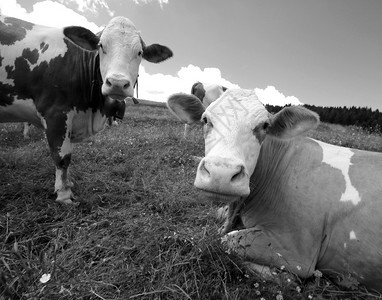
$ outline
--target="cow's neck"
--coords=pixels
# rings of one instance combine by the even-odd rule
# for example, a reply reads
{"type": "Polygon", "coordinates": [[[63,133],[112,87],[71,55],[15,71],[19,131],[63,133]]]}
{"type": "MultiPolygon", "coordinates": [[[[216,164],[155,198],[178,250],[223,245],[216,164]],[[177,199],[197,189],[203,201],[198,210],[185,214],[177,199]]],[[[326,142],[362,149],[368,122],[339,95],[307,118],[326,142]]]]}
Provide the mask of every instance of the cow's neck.
{"type": "Polygon", "coordinates": [[[284,140],[273,138],[266,138],[262,145],[257,164],[254,172],[251,177],[250,184],[251,193],[247,198],[243,199],[241,206],[241,217],[245,227],[251,227],[256,225],[264,220],[268,220],[271,214],[274,219],[279,219],[285,211],[287,204],[282,196],[290,174],[290,164],[294,157],[301,151],[301,147],[295,145],[301,145],[300,139],[284,140]],[[253,223],[257,224],[250,224],[247,222],[253,223]]]}

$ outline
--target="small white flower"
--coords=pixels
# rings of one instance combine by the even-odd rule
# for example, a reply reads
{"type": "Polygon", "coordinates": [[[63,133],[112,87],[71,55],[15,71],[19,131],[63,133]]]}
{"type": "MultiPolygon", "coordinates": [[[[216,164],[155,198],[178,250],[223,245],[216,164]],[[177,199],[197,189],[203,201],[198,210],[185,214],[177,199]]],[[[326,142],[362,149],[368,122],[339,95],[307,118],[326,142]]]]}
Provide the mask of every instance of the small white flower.
{"type": "Polygon", "coordinates": [[[283,265],[279,268],[282,270],[286,269],[285,268],[285,266],[283,265]]]}
{"type": "Polygon", "coordinates": [[[46,283],[51,279],[51,275],[49,274],[43,274],[40,279],[41,284],[42,283],[46,283]]]}
{"type": "Polygon", "coordinates": [[[314,274],[315,277],[322,277],[322,272],[318,270],[315,270],[313,274],[314,274]]]}
{"type": "Polygon", "coordinates": [[[296,266],[296,268],[300,271],[301,270],[301,266],[296,266]]]}
{"type": "Polygon", "coordinates": [[[301,292],[301,288],[298,286],[297,285],[296,290],[299,294],[301,292]]]}

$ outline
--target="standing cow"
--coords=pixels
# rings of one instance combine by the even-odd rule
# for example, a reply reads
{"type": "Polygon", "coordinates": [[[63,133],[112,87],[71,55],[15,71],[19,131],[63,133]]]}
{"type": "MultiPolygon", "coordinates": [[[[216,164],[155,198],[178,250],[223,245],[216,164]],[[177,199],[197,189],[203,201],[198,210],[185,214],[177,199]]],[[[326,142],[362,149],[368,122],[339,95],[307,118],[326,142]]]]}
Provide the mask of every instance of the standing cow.
{"type": "MultiPolygon", "coordinates": [[[[319,119],[316,114],[302,107],[288,107],[271,116],[258,98],[254,90],[228,90],[201,114],[195,115],[185,107],[182,113],[193,119],[202,119],[205,124],[205,156],[198,166],[195,185],[207,199],[221,201],[229,204],[224,239],[229,247],[245,259],[262,266],[284,266],[290,271],[304,278],[311,276],[316,269],[327,275],[351,275],[368,288],[382,292],[382,154],[330,145],[304,136],[305,132],[317,126],[319,119]]],[[[188,96],[183,94],[172,95],[172,101],[182,104],[188,96]]]]}
{"type": "Polygon", "coordinates": [[[171,49],[157,44],[146,46],[131,20],[123,17],[113,18],[99,36],[82,27],[72,26],[60,29],[37,25],[11,17],[0,16],[0,122],[28,122],[45,130],[46,135],[51,154],[56,166],[55,190],[57,194],[57,201],[70,203],[72,196],[72,183],[68,176],[68,169],[71,159],[72,143],[78,142],[102,130],[108,117],[123,118],[125,109],[125,98],[133,96],[133,88],[137,79],[139,66],[142,58],[154,63],[163,61],[172,56],[171,49]]]}
{"type": "MultiPolygon", "coordinates": [[[[191,110],[194,106],[197,110],[200,106],[200,102],[206,108],[213,102],[221,96],[227,89],[226,87],[219,85],[215,84],[211,84],[207,85],[200,82],[193,83],[191,90],[191,94],[195,97],[186,97],[185,100],[187,103],[182,104],[188,106],[191,110]]],[[[185,128],[183,137],[186,138],[188,134],[191,130],[191,125],[195,125],[202,124],[200,120],[196,120],[190,119],[186,116],[182,115],[181,112],[179,113],[177,108],[179,104],[175,101],[174,103],[170,98],[167,102],[167,106],[171,113],[175,115],[179,120],[185,123],[185,128]]]]}

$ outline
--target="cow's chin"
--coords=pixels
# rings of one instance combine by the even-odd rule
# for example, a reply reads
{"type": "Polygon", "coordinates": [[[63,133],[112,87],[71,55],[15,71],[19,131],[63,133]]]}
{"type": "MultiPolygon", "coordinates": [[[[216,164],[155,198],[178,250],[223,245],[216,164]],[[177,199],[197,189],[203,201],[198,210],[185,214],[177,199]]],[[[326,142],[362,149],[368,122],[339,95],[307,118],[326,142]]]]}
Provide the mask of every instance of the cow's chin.
{"type": "Polygon", "coordinates": [[[219,193],[202,190],[200,188],[199,193],[200,199],[206,201],[210,201],[214,202],[227,204],[232,203],[239,200],[242,196],[238,195],[223,194],[219,193]]]}
{"type": "Polygon", "coordinates": [[[125,111],[125,105],[126,107],[125,100],[125,96],[118,95],[114,95],[112,96],[107,96],[105,97],[104,108],[104,113],[105,113],[107,117],[114,117],[120,119],[122,119],[124,115],[125,111]]]}

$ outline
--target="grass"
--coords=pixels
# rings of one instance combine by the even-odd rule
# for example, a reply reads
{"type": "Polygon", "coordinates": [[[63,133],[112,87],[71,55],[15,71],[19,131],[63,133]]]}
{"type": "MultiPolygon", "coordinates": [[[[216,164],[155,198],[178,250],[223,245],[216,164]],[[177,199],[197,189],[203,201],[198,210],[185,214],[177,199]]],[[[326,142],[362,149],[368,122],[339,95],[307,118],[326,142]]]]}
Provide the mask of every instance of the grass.
{"type": "MultiPolygon", "coordinates": [[[[54,202],[54,167],[41,131],[33,129],[31,141],[23,141],[21,124],[0,124],[0,299],[222,299],[380,299],[345,277],[339,286],[319,276],[303,281],[283,272],[277,272],[277,281],[267,281],[255,274],[249,273],[241,261],[221,245],[218,230],[221,224],[215,220],[216,205],[199,201],[197,190],[192,186],[197,165],[192,156],[203,156],[203,143],[201,130],[195,129],[187,140],[182,140],[183,126],[172,117],[165,108],[148,106],[128,106],[124,121],[117,127],[109,127],[89,140],[75,146],[71,174],[75,182],[74,192],[80,205],[67,206],[54,202]],[[45,273],[51,277],[45,284],[40,281],[45,273]]],[[[382,152],[382,136],[368,135],[359,128],[322,124],[310,136],[335,144],[382,152]]]]}

